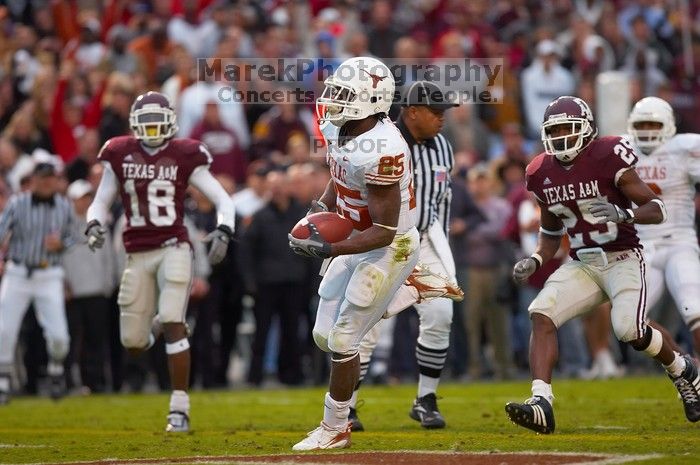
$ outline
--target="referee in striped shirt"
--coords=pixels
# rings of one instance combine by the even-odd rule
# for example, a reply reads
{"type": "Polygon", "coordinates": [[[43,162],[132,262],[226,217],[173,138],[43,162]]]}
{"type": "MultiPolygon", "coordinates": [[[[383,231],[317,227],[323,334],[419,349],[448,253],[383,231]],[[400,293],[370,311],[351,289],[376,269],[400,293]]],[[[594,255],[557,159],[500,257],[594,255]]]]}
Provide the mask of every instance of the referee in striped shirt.
{"type": "MultiPolygon", "coordinates": [[[[451,282],[456,282],[454,262],[447,238],[451,197],[451,172],[454,165],[453,151],[451,145],[440,132],[443,124],[445,111],[459,104],[449,101],[437,85],[427,81],[418,81],[413,83],[407,92],[400,115],[395,123],[409,146],[414,174],[413,184],[417,205],[417,227],[420,233],[420,265],[428,267],[431,271],[446,276],[451,282]]],[[[453,312],[452,300],[442,297],[425,300],[414,304],[420,318],[419,335],[416,347],[416,354],[419,370],[418,394],[410,412],[410,417],[419,422],[425,428],[444,428],[446,424],[437,406],[436,393],[449,346],[449,338],[453,312]]],[[[373,329],[363,341],[360,349],[361,361],[361,373],[366,373],[371,353],[378,341],[373,329]]],[[[353,431],[363,429],[352,404],[350,419],[353,423],[353,431]]],[[[358,398],[355,393],[351,399],[358,398]]]]}
{"type": "Polygon", "coordinates": [[[30,191],[17,194],[11,197],[0,217],[0,242],[5,243],[9,235],[9,245],[0,290],[0,405],[9,402],[10,384],[14,352],[21,323],[29,305],[33,303],[46,340],[49,361],[47,369],[50,379],[50,394],[55,399],[62,397],[65,390],[63,363],[69,348],[69,339],[64,304],[64,272],[60,265],[60,258],[63,251],[75,242],[73,234],[74,214],[72,206],[67,198],[57,193],[59,182],[54,165],[49,163],[38,163],[33,170],[30,191]]]}

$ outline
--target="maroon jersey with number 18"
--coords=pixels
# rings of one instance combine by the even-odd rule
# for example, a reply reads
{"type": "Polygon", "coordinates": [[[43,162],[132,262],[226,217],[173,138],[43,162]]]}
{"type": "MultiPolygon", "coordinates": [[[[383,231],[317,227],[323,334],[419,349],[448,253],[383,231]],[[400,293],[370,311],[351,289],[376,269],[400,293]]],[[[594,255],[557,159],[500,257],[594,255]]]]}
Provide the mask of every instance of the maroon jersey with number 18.
{"type": "Polygon", "coordinates": [[[589,211],[590,203],[599,196],[624,209],[631,208],[631,202],[617,186],[617,182],[624,172],[634,167],[638,159],[630,143],[625,139],[618,137],[603,137],[594,140],[576,157],[571,165],[563,165],[553,156],[543,153],[537,156],[527,167],[527,187],[546,207],[549,211],[561,219],[570,238],[571,246],[571,256],[575,258],[575,251],[582,248],[599,247],[606,251],[618,251],[641,247],[635,228],[632,224],[618,224],[610,222],[597,225],[597,219],[589,211]]]}
{"type": "Polygon", "coordinates": [[[121,199],[124,207],[127,223],[123,236],[124,245],[127,252],[136,252],[156,249],[168,244],[188,241],[188,234],[183,222],[184,199],[191,175],[198,166],[208,166],[211,162],[211,156],[202,143],[191,139],[173,139],[152,153],[146,151],[139,140],[131,136],[123,136],[111,139],[104,144],[97,158],[101,161],[109,163],[119,182],[121,199]]]}

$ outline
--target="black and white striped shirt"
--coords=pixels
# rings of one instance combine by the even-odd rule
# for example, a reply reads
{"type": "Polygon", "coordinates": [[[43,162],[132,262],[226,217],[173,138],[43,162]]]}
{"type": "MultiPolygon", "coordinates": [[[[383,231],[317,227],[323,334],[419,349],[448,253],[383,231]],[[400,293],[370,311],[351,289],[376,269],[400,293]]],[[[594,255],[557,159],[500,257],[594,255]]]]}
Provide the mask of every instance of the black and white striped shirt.
{"type": "Polygon", "coordinates": [[[60,253],[51,253],[46,250],[44,242],[47,235],[58,233],[65,249],[76,242],[73,230],[73,225],[75,218],[72,204],[66,197],[56,194],[52,199],[46,200],[35,199],[30,192],[24,192],[12,196],[0,216],[0,242],[4,242],[8,234],[11,234],[7,258],[17,263],[30,267],[37,267],[56,266],[60,264],[60,253]]]}
{"type": "Polygon", "coordinates": [[[451,182],[451,174],[454,164],[454,158],[452,146],[442,134],[421,143],[416,142],[400,117],[396,124],[410,148],[414,175],[414,184],[417,206],[417,227],[420,232],[425,232],[436,220],[440,223],[446,235],[448,234],[450,207],[452,195],[451,182]]]}

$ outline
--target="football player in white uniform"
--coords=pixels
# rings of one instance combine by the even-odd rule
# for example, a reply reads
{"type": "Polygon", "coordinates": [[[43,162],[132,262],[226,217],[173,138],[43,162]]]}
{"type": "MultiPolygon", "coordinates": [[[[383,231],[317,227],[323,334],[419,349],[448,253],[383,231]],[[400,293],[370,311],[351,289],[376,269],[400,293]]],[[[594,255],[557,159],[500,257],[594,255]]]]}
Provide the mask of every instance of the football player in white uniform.
{"type": "Polygon", "coordinates": [[[336,257],[330,264],[319,287],[320,300],[313,335],[318,348],[333,354],[329,391],[325,396],[323,422],[292,448],[296,451],[349,447],[350,443],[350,424],[348,420],[350,400],[360,374],[359,346],[364,336],[382,318],[391,300],[418,262],[419,235],[415,225],[415,200],[412,190],[412,173],[409,149],[400,132],[387,116],[394,97],[395,86],[393,77],[387,66],[375,58],[357,57],[346,60],[325,82],[325,88],[317,103],[317,110],[328,145],[327,159],[332,177],[323,196],[315,205],[316,209],[327,210],[334,209],[353,222],[354,231],[348,239],[332,244],[326,243],[313,227],[309,239],[301,240],[290,236],[290,247],[299,254],[324,258],[336,257]]]}
{"type": "Polygon", "coordinates": [[[700,262],[697,233],[695,229],[695,185],[700,182],[700,134],[677,134],[672,107],[665,101],[656,97],[645,97],[635,104],[628,121],[628,133],[645,156],[640,157],[636,167],[639,176],[663,201],[666,206],[668,217],[666,222],[658,225],[637,225],[637,230],[650,266],[647,279],[648,301],[651,307],[660,300],[666,284],[684,321],[692,333],[694,349],[700,355],[700,262]]]}

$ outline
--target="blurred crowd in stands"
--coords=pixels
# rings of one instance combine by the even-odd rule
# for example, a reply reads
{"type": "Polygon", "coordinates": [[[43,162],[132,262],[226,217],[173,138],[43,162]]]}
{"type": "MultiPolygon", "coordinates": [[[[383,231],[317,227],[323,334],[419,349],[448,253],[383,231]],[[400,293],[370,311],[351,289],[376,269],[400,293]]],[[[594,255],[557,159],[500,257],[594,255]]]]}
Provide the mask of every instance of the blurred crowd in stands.
{"type": "MultiPolygon", "coordinates": [[[[321,147],[313,143],[317,130],[313,105],[222,102],[216,91],[225,84],[197,72],[197,59],[220,57],[239,63],[262,58],[318,57],[336,65],[349,56],[439,60],[445,58],[502,58],[506,66],[501,89],[502,103],[491,105],[465,104],[447,112],[443,131],[454,147],[456,164],[450,237],[466,301],[456,305],[447,373],[454,379],[508,378],[525,373],[529,330],[526,307],[544,281],[542,272],[525,287],[516,287],[509,278],[513,261],[533,251],[538,222],[536,208],[524,189],[525,166],[540,149],[539,126],[545,105],[557,96],[571,94],[584,98],[595,108],[595,77],[601,72],[620,69],[630,81],[633,101],[652,94],[667,99],[676,111],[678,132],[700,132],[700,1],[643,0],[409,0],[220,1],[216,0],[6,0],[0,8],[0,209],[13,193],[27,188],[34,162],[51,160],[62,168],[65,190],[83,219],[102,172],[95,157],[107,139],[129,133],[129,110],[136,95],[151,89],[167,94],[177,109],[180,137],[198,138],[208,145],[214,158],[211,170],[234,197],[239,217],[236,240],[225,261],[211,269],[199,239],[216,226],[212,204],[193,189],[187,204],[191,235],[199,250],[188,320],[192,329],[193,385],[205,388],[276,383],[295,385],[323,382],[326,357],[315,348],[309,332],[314,320],[319,263],[296,256],[288,249],[286,233],[306,212],[311,200],[319,197],[329,178],[321,147]],[[460,208],[470,196],[484,213],[478,218],[466,216],[460,208]]],[[[162,346],[138,359],[128,356],[119,345],[117,308],[114,295],[123,258],[119,242],[120,206],[114,205],[113,246],[94,256],[82,245],[66,254],[68,311],[72,341],[68,384],[86,393],[168,387],[166,364],[152,361],[165,356],[162,346]]],[[[386,336],[369,377],[376,380],[409,379],[417,372],[412,352],[418,320],[411,309],[387,325],[386,336]]],[[[31,311],[24,323],[17,356],[17,371],[27,394],[41,390],[45,356],[40,332],[31,311]]],[[[590,376],[591,357],[581,327],[571,327],[562,342],[561,372],[574,376],[590,376]]],[[[684,334],[673,309],[663,308],[664,322],[684,334]]],[[[613,348],[617,363],[627,362],[628,355],[613,348]]]]}

